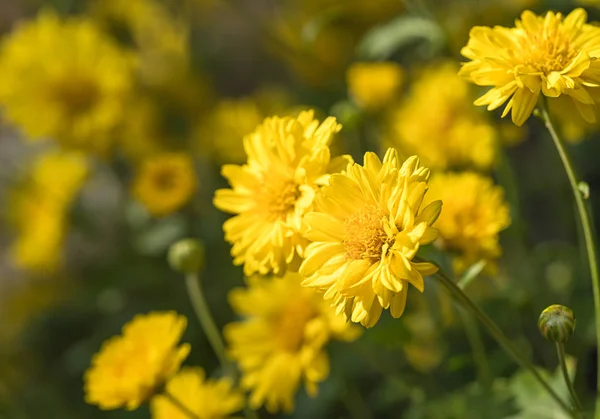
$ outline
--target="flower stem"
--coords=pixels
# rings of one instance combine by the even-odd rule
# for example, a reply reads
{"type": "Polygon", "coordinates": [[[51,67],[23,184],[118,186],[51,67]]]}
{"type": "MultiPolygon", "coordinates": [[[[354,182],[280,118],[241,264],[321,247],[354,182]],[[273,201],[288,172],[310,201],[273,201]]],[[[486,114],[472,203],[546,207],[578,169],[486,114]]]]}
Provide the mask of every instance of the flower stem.
{"type": "Polygon", "coordinates": [[[597,383],[596,396],[596,408],[595,417],[600,419],[600,278],[598,270],[596,247],[593,232],[590,216],[585,204],[582,193],[579,189],[577,180],[574,169],[566,150],[555,128],[549,113],[546,102],[543,98],[540,102],[540,109],[542,118],[554,142],[566,172],[575,200],[581,223],[592,282],[594,305],[596,334],[597,358],[596,385],[597,383]]]}
{"type": "Polygon", "coordinates": [[[571,418],[577,418],[568,406],[528,360],[513,345],[493,320],[474,302],[451,280],[439,270],[435,275],[458,302],[484,325],[495,339],[516,362],[523,368],[529,371],[538,382],[571,418]]]}
{"type": "Polygon", "coordinates": [[[183,413],[189,418],[192,419],[199,419],[201,418],[197,415],[187,407],[178,399],[173,395],[167,391],[165,390],[163,393],[164,396],[183,413]]]}
{"type": "Polygon", "coordinates": [[[573,405],[578,412],[582,415],[584,411],[581,403],[576,393],[569,375],[566,363],[566,358],[565,354],[564,343],[560,342],[556,342],[556,348],[559,362],[562,373],[564,379],[572,400],[573,405]]]}

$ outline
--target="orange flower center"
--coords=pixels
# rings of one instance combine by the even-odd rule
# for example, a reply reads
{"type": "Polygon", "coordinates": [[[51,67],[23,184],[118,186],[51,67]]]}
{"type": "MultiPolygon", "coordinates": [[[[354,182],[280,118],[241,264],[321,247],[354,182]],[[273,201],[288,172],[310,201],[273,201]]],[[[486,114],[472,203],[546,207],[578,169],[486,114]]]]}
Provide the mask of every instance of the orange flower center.
{"type": "Polygon", "coordinates": [[[283,217],[291,211],[293,211],[297,200],[300,196],[300,192],[296,183],[292,181],[286,181],[282,182],[269,182],[266,186],[266,203],[265,207],[268,211],[270,213],[278,217],[283,217]]]}
{"type": "Polygon", "coordinates": [[[349,259],[361,259],[380,260],[382,256],[382,248],[384,244],[392,242],[386,233],[383,227],[383,223],[386,222],[386,215],[379,207],[372,205],[368,205],[362,210],[354,214],[345,221],[345,237],[343,242],[346,249],[346,257],[349,259]]]}
{"type": "Polygon", "coordinates": [[[554,71],[560,71],[567,67],[577,55],[577,51],[571,46],[569,36],[563,33],[560,27],[560,21],[557,20],[555,26],[551,27],[546,26],[536,33],[528,33],[522,38],[520,43],[523,52],[526,58],[524,64],[534,68],[545,75],[547,75],[554,71]]]}
{"type": "Polygon", "coordinates": [[[97,84],[93,81],[83,77],[75,76],[76,77],[58,81],[54,86],[51,94],[54,99],[64,110],[68,115],[77,115],[88,111],[95,106],[99,98],[99,90],[97,84]]]}
{"type": "Polygon", "coordinates": [[[292,300],[282,313],[274,320],[275,328],[275,338],[281,349],[288,352],[296,352],[300,350],[304,339],[306,325],[316,314],[312,302],[307,299],[300,298],[296,298],[296,300],[292,300]]]}

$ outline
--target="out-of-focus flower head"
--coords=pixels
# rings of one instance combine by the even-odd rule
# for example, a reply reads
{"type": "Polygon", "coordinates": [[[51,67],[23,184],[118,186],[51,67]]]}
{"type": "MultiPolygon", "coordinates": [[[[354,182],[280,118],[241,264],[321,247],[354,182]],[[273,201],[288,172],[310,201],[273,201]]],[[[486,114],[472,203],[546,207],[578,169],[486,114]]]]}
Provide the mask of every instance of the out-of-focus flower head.
{"type": "Polygon", "coordinates": [[[389,309],[394,318],[400,317],[405,309],[409,283],[422,292],[424,288],[423,277],[437,272],[437,267],[430,263],[412,261],[421,245],[429,244],[437,238],[437,230],[431,227],[441,211],[441,201],[436,201],[426,206],[421,206],[427,189],[429,169],[420,166],[418,158],[414,156],[402,163],[395,149],[388,149],[382,162],[375,153],[365,153],[363,166],[357,163],[350,163],[345,171],[331,176],[328,185],[322,189],[316,200],[314,211],[305,216],[305,237],[312,241],[306,249],[300,272],[305,278],[303,285],[325,291],[325,298],[351,321],[358,322],[367,327],[372,327],[378,322],[383,309],[389,309]]]}
{"type": "Polygon", "coordinates": [[[83,185],[88,175],[88,165],[84,156],[76,152],[63,152],[53,151],[40,156],[31,169],[27,179],[14,193],[9,215],[16,231],[16,237],[10,248],[10,260],[19,268],[35,272],[52,272],[61,267],[63,244],[68,227],[68,217],[71,204],[83,185]]]}
{"type": "Polygon", "coordinates": [[[153,396],[158,387],[177,372],[190,351],[190,345],[179,343],[187,324],[186,318],[174,312],[153,312],[145,315],[138,315],[123,327],[122,333],[105,341],[100,351],[93,357],[91,367],[86,371],[84,379],[85,398],[87,403],[96,405],[105,410],[124,408],[134,410],[153,396]]]}
{"type": "Polygon", "coordinates": [[[397,98],[404,78],[404,72],[401,66],[393,62],[356,62],[348,70],[346,74],[349,94],[358,105],[368,111],[375,111],[380,110],[389,104],[397,98]]]}
{"type": "Polygon", "coordinates": [[[473,98],[468,84],[455,75],[459,67],[453,62],[443,62],[426,67],[413,84],[410,92],[403,102],[389,112],[386,134],[384,142],[390,146],[396,147],[404,155],[418,155],[426,166],[437,169],[472,167],[482,170],[491,168],[495,160],[497,143],[497,132],[487,117],[472,106],[473,98]]]}
{"type": "Polygon", "coordinates": [[[91,21],[83,17],[61,18],[49,11],[44,11],[34,20],[21,23],[2,43],[0,54],[0,104],[8,121],[20,127],[30,139],[53,138],[66,147],[82,149],[105,154],[112,146],[114,129],[120,123],[132,82],[132,74],[135,64],[133,56],[120,48],[91,21]]]}
{"type": "Polygon", "coordinates": [[[197,180],[193,160],[187,154],[171,152],[155,155],[141,162],[135,177],[132,188],[132,193],[153,216],[164,216],[178,210],[188,203],[196,191],[197,187],[197,180]]]}
{"type": "Polygon", "coordinates": [[[336,164],[346,159],[331,159],[329,147],[333,136],[342,128],[332,116],[320,123],[314,119],[314,111],[303,111],[296,117],[269,117],[243,140],[248,159],[245,165],[223,165],[222,173],[230,182],[232,189],[222,189],[215,191],[214,204],[218,209],[237,215],[224,222],[225,239],[233,245],[231,252],[235,265],[243,264],[245,275],[274,273],[282,274],[289,268],[293,270],[297,269],[307,243],[300,233],[304,216],[312,207],[313,200],[318,188],[326,183],[330,173],[337,170],[336,164]]]}
{"type": "Polygon", "coordinates": [[[513,28],[476,26],[471,30],[468,44],[461,50],[461,54],[472,61],[463,64],[459,74],[478,85],[492,87],[488,92],[475,101],[475,106],[487,105],[487,110],[493,110],[508,102],[503,112],[503,118],[510,112],[514,123],[519,126],[529,118],[541,95],[554,99],[562,95],[569,96],[582,117],[588,122],[596,122],[594,108],[600,97],[600,28],[586,23],[587,15],[584,9],[578,8],[565,17],[560,13],[549,12],[544,16],[538,16],[529,10],[524,12],[513,28]]]}
{"type": "MultiPolygon", "coordinates": [[[[231,380],[227,378],[217,379],[206,379],[204,370],[198,367],[194,368],[187,367],[183,369],[167,382],[165,390],[180,402],[200,419],[227,419],[232,414],[242,409],[244,405],[244,398],[242,393],[234,388],[231,380]]],[[[151,404],[152,419],[189,419],[189,416],[164,395],[157,395],[152,399],[151,404]]]]}
{"type": "Polygon", "coordinates": [[[360,330],[348,323],[314,291],[301,286],[301,276],[295,273],[288,273],[282,278],[254,277],[248,278],[248,288],[231,290],[229,299],[234,311],[245,317],[243,321],[227,324],[224,333],[229,345],[229,355],[238,362],[242,371],[241,387],[250,391],[249,406],[256,409],[264,405],[271,414],[279,411],[292,412],[294,405],[294,397],[302,382],[310,396],[316,396],[318,384],[329,376],[329,361],[325,347],[331,339],[350,341],[360,336],[360,330]]]}
{"type": "Polygon", "coordinates": [[[504,198],[504,191],[500,186],[494,185],[491,179],[473,172],[461,173],[437,173],[432,177],[426,201],[437,199],[442,200],[444,208],[435,225],[439,232],[439,243],[441,247],[456,254],[454,261],[454,269],[458,275],[471,265],[481,260],[488,260],[488,269],[494,272],[495,261],[501,254],[498,233],[510,225],[510,213],[509,208],[504,198]]]}

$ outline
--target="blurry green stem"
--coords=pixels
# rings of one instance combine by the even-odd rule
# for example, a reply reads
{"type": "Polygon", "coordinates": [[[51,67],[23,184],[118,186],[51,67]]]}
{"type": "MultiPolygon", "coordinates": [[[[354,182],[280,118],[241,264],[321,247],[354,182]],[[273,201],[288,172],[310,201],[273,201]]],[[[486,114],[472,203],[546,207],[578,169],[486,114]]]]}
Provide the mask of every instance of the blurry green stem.
{"type": "Polygon", "coordinates": [[[582,415],[584,411],[581,403],[576,393],[569,375],[566,363],[566,358],[565,354],[564,343],[560,342],[556,342],[556,346],[558,358],[563,377],[571,397],[574,408],[582,415]]]}
{"type": "Polygon", "coordinates": [[[597,256],[596,249],[590,216],[585,204],[582,193],[579,189],[577,180],[574,169],[566,150],[561,140],[556,131],[549,113],[546,101],[543,97],[540,101],[540,109],[542,118],[554,142],[566,172],[575,200],[581,223],[585,243],[588,262],[592,281],[594,305],[596,333],[597,357],[597,364],[596,383],[597,385],[595,417],[600,419],[600,277],[598,271],[597,256]]]}
{"type": "Polygon", "coordinates": [[[231,365],[226,356],[225,346],[220,333],[211,314],[203,292],[200,283],[198,274],[188,274],[186,277],[186,287],[195,313],[206,335],[208,340],[220,362],[224,370],[231,370],[231,365]]]}
{"type": "Polygon", "coordinates": [[[568,406],[528,360],[514,346],[492,319],[475,303],[451,280],[439,270],[435,275],[455,299],[458,302],[484,325],[495,339],[516,362],[523,368],[529,371],[539,383],[570,417],[577,418],[568,406]]]}
{"type": "Polygon", "coordinates": [[[199,419],[201,418],[197,415],[187,407],[178,399],[170,393],[169,392],[165,390],[163,393],[164,396],[183,413],[188,417],[191,419],[199,419]]]}
{"type": "Polygon", "coordinates": [[[459,311],[465,330],[465,332],[473,353],[473,357],[477,371],[478,378],[485,389],[489,389],[491,386],[491,376],[489,366],[487,360],[483,343],[479,329],[471,314],[470,314],[462,310],[459,311]]]}

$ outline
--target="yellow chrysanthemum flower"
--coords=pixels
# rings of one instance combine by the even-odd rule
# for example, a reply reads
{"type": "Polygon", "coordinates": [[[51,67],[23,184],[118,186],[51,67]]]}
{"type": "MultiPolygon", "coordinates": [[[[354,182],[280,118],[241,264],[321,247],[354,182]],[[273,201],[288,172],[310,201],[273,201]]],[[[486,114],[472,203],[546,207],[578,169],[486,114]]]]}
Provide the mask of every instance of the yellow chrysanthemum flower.
{"type": "Polygon", "coordinates": [[[358,337],[361,331],[345,321],[343,317],[336,315],[334,309],[312,290],[301,286],[302,277],[296,273],[287,273],[283,278],[252,277],[248,279],[248,289],[234,289],[228,297],[235,312],[245,317],[243,321],[228,324],[223,331],[229,346],[229,355],[238,362],[242,372],[241,386],[251,392],[249,402],[251,408],[257,409],[264,405],[271,414],[281,410],[291,412],[294,406],[294,397],[303,381],[308,394],[314,397],[317,392],[317,385],[329,375],[329,359],[324,348],[331,339],[350,341],[358,337]]]}
{"type": "Polygon", "coordinates": [[[91,22],[83,18],[73,18],[62,20],[52,12],[40,13],[37,20],[21,24],[3,42],[0,53],[0,103],[8,120],[18,126],[32,139],[52,137],[65,146],[84,149],[104,153],[111,147],[113,139],[112,130],[120,123],[126,99],[132,83],[133,58],[116,45],[91,22]]]}
{"type": "Polygon", "coordinates": [[[9,253],[11,261],[19,268],[37,272],[50,272],[59,269],[62,263],[62,249],[68,225],[68,214],[71,204],[82,187],[88,175],[88,167],[85,157],[79,153],[53,151],[40,156],[35,163],[23,187],[15,192],[10,215],[17,234],[9,253]]]}
{"type": "Polygon", "coordinates": [[[91,367],[86,371],[84,387],[86,403],[97,405],[102,409],[110,410],[124,407],[128,410],[134,410],[151,397],[158,387],[177,372],[190,351],[190,346],[186,344],[178,345],[187,324],[186,318],[174,312],[155,312],[144,315],[138,315],[123,327],[121,335],[115,336],[106,341],[99,352],[93,357],[91,367]]]}
{"type": "Polygon", "coordinates": [[[396,99],[403,82],[404,72],[401,66],[393,62],[356,62],[348,69],[346,74],[349,94],[357,104],[367,110],[372,111],[378,110],[388,105],[396,99]]]}
{"type": "Polygon", "coordinates": [[[434,242],[438,231],[431,227],[441,211],[441,201],[436,201],[423,208],[421,204],[426,193],[429,169],[419,166],[418,158],[414,156],[402,163],[395,149],[389,149],[382,162],[374,153],[367,152],[364,157],[364,166],[351,162],[344,173],[331,175],[328,185],[322,189],[316,201],[315,210],[305,216],[306,229],[305,237],[312,241],[306,249],[300,272],[306,278],[302,285],[325,291],[325,298],[332,301],[338,313],[344,313],[346,317],[367,327],[372,327],[379,319],[383,309],[389,308],[393,317],[400,317],[404,311],[409,283],[422,292],[424,287],[423,276],[433,274],[437,269],[432,263],[412,261],[420,246],[434,242]]]}
{"type": "Polygon", "coordinates": [[[405,156],[417,155],[426,166],[437,169],[445,169],[451,167],[473,167],[483,170],[489,169],[495,161],[497,142],[497,132],[486,116],[472,106],[473,97],[468,84],[457,76],[458,65],[453,62],[443,62],[426,67],[412,85],[410,92],[403,102],[389,112],[384,143],[396,148],[405,156]]]}
{"type": "Polygon", "coordinates": [[[457,253],[454,263],[454,268],[457,273],[461,273],[472,264],[482,259],[489,261],[493,271],[493,261],[500,256],[501,250],[498,239],[498,233],[510,225],[510,213],[509,208],[504,198],[504,190],[499,186],[495,185],[490,178],[471,172],[458,173],[436,174],[431,179],[427,200],[440,199],[444,205],[444,209],[434,226],[439,230],[439,243],[445,249],[457,253]]]}
{"type": "Polygon", "coordinates": [[[313,118],[314,111],[303,111],[296,117],[269,117],[251,134],[244,138],[244,148],[248,156],[247,165],[223,165],[222,173],[230,182],[232,189],[217,189],[214,199],[215,206],[223,211],[237,215],[224,223],[225,239],[233,245],[231,252],[236,265],[244,264],[244,271],[247,276],[257,272],[264,274],[271,272],[282,275],[288,268],[297,269],[307,243],[300,233],[304,214],[311,209],[315,194],[320,185],[325,184],[332,169],[329,146],[333,136],[341,127],[332,116],[320,123],[313,118]]]}
{"type": "Polygon", "coordinates": [[[472,62],[465,63],[459,73],[477,85],[494,87],[476,101],[475,105],[487,105],[488,110],[496,109],[508,100],[502,116],[511,111],[512,120],[518,127],[526,121],[537,104],[540,93],[552,99],[564,95],[570,96],[583,118],[589,122],[595,122],[594,106],[600,98],[600,47],[600,28],[586,23],[587,15],[584,9],[574,9],[566,18],[560,13],[549,12],[544,16],[537,16],[530,11],[523,12],[520,19],[515,22],[515,28],[497,27],[473,27],[468,43],[460,52],[472,62]]]}
{"type": "Polygon", "coordinates": [[[152,215],[159,216],[167,215],[179,209],[189,202],[196,190],[197,184],[193,160],[187,155],[183,153],[166,153],[157,155],[142,162],[137,174],[132,188],[134,196],[139,200],[152,215]]]}
{"type": "MultiPolygon", "coordinates": [[[[183,369],[168,381],[166,391],[180,402],[200,419],[226,419],[232,414],[242,409],[244,405],[244,398],[242,393],[234,388],[231,380],[226,378],[215,380],[206,380],[204,370],[200,368],[183,368],[183,369]]],[[[164,395],[156,395],[151,402],[152,419],[189,419],[189,416],[164,395]]]]}

